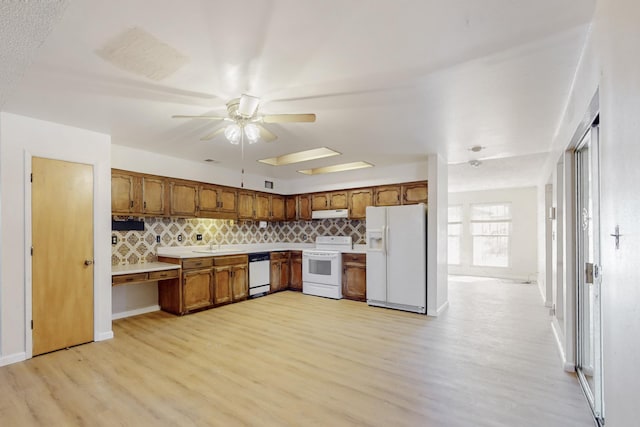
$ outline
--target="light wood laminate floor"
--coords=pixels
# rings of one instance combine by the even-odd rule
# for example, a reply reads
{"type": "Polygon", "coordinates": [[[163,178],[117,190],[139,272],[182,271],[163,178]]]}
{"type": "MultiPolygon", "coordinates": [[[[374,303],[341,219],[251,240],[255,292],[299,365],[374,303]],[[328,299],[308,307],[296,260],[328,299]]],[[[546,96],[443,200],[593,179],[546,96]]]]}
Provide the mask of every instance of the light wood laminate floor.
{"type": "Polygon", "coordinates": [[[414,426],[592,426],[589,411],[574,376],[562,371],[546,312],[535,285],[508,283],[495,280],[464,281],[453,278],[450,282],[450,309],[438,319],[404,312],[369,307],[364,303],[330,300],[288,291],[179,318],[160,312],[114,321],[114,340],[84,345],[0,368],[0,426],[67,425],[113,426],[178,425],[339,426],[343,425],[414,426]]]}

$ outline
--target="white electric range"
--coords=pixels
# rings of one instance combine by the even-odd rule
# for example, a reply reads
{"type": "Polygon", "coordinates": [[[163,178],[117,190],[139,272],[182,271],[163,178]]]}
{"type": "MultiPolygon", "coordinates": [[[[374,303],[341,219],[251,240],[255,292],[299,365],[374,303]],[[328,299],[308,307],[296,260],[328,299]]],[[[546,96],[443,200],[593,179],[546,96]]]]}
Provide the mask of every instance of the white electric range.
{"type": "Polygon", "coordinates": [[[342,299],[342,261],[341,252],[352,248],[352,238],[349,236],[318,236],[316,240],[314,249],[303,250],[302,255],[303,265],[302,269],[303,289],[303,293],[312,295],[338,299],[342,299]]]}

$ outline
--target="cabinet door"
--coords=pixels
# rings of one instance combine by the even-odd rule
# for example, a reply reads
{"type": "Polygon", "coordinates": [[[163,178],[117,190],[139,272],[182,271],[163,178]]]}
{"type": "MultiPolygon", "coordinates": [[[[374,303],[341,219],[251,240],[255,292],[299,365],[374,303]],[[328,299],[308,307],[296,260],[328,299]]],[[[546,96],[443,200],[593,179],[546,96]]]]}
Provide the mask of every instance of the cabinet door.
{"type": "Polygon", "coordinates": [[[390,185],[388,186],[383,186],[375,188],[374,200],[375,206],[395,206],[401,204],[401,185],[390,185]]]}
{"type": "Polygon", "coordinates": [[[253,219],[254,215],[254,193],[249,191],[238,191],[238,219],[253,219]]]}
{"type": "Polygon", "coordinates": [[[241,265],[236,265],[231,267],[231,275],[232,283],[231,287],[232,291],[232,299],[234,302],[246,299],[248,296],[248,266],[245,264],[241,265]]]}
{"type": "Polygon", "coordinates": [[[260,193],[256,193],[255,198],[255,220],[270,220],[270,197],[268,194],[260,193]]]}
{"type": "Polygon", "coordinates": [[[292,252],[290,264],[290,289],[300,291],[302,290],[302,257],[301,252],[297,251],[292,252]]]}
{"type": "Polygon", "coordinates": [[[135,195],[136,185],[138,178],[134,175],[113,171],[112,170],[111,181],[111,210],[113,214],[128,214],[136,212],[139,210],[139,206],[136,206],[135,195]]]}
{"type": "Polygon", "coordinates": [[[231,276],[231,267],[227,266],[222,267],[215,267],[213,271],[214,271],[214,295],[213,302],[217,305],[228,303],[232,301],[231,276]]]}
{"type": "Polygon", "coordinates": [[[194,183],[172,181],[170,184],[170,211],[171,215],[176,216],[194,217],[196,214],[198,202],[198,186],[194,183]]]}
{"type": "Polygon", "coordinates": [[[410,204],[427,203],[428,197],[428,185],[427,181],[420,182],[407,184],[402,184],[402,204],[410,204]]]}
{"type": "Polygon", "coordinates": [[[349,219],[366,219],[366,206],[373,206],[373,191],[369,188],[370,189],[353,190],[349,192],[349,219]]]}
{"type": "Polygon", "coordinates": [[[298,219],[303,220],[312,220],[312,209],[311,196],[307,194],[298,196],[298,219]]]}
{"type": "Polygon", "coordinates": [[[311,194],[311,204],[312,210],[326,210],[330,208],[329,198],[329,194],[325,193],[320,193],[316,194],[311,194]]]}
{"type": "Polygon", "coordinates": [[[219,205],[218,209],[220,212],[231,213],[236,213],[237,209],[237,191],[232,188],[222,187],[218,189],[218,199],[219,205]]]}
{"type": "Polygon", "coordinates": [[[218,209],[218,190],[216,186],[210,185],[199,185],[198,191],[199,207],[198,211],[198,215],[204,217],[215,217],[215,214],[218,209]]]}
{"type": "Polygon", "coordinates": [[[343,270],[342,285],[344,298],[361,301],[366,301],[366,254],[342,254],[343,270]]]}
{"type": "Polygon", "coordinates": [[[348,209],[348,198],[347,191],[339,191],[335,192],[329,194],[329,199],[330,197],[329,204],[331,209],[348,209]]]}
{"type": "Polygon", "coordinates": [[[143,209],[143,213],[149,215],[157,215],[161,216],[166,215],[166,208],[165,204],[166,196],[166,180],[161,178],[142,176],[142,189],[143,209]]]}
{"type": "Polygon", "coordinates": [[[285,221],[285,199],[283,196],[275,195],[271,195],[271,221],[285,221]]]}
{"type": "Polygon", "coordinates": [[[290,272],[289,261],[285,260],[280,262],[280,282],[279,289],[282,290],[288,289],[289,285],[289,280],[290,272]]]}
{"type": "Polygon", "coordinates": [[[213,304],[212,287],[213,279],[211,269],[207,269],[203,270],[188,271],[183,273],[183,298],[184,310],[185,312],[209,306],[213,304]]]}
{"type": "Polygon", "coordinates": [[[286,197],[285,206],[285,220],[289,221],[298,219],[297,218],[297,197],[295,196],[288,196],[286,197]]]}
{"type": "Polygon", "coordinates": [[[280,277],[281,261],[277,260],[271,260],[270,265],[270,292],[276,292],[280,290],[280,277]]]}

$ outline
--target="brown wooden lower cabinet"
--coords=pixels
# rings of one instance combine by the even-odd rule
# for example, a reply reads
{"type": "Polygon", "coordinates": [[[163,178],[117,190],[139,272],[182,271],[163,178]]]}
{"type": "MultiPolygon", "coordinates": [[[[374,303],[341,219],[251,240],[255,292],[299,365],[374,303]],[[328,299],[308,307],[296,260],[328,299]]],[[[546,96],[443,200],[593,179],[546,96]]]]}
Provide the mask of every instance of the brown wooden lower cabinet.
{"type": "Polygon", "coordinates": [[[214,257],[214,273],[215,279],[214,290],[214,301],[215,305],[220,305],[243,300],[248,297],[248,255],[233,255],[227,256],[214,257]]]}
{"type": "Polygon", "coordinates": [[[360,301],[366,301],[366,254],[342,254],[343,275],[342,278],[342,288],[343,298],[360,301]]]}
{"type": "Polygon", "coordinates": [[[182,291],[184,312],[192,311],[211,306],[213,303],[213,291],[212,287],[213,281],[213,275],[211,269],[206,269],[202,270],[192,270],[183,272],[182,279],[182,291]]]}
{"type": "Polygon", "coordinates": [[[302,291],[302,251],[290,251],[290,278],[289,289],[297,291],[302,291]]]}
{"type": "Polygon", "coordinates": [[[287,289],[289,286],[289,274],[290,270],[289,263],[289,251],[284,251],[282,252],[271,252],[270,259],[270,290],[272,293],[287,289]]]}

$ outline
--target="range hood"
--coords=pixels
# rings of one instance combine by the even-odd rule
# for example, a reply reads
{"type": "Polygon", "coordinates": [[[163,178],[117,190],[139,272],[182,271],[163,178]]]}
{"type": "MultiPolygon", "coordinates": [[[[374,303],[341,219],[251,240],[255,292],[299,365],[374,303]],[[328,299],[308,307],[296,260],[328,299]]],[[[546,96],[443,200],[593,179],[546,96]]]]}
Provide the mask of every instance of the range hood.
{"type": "Polygon", "coordinates": [[[312,219],[316,219],[337,218],[348,218],[348,209],[336,209],[334,210],[324,210],[312,211],[312,219]]]}

